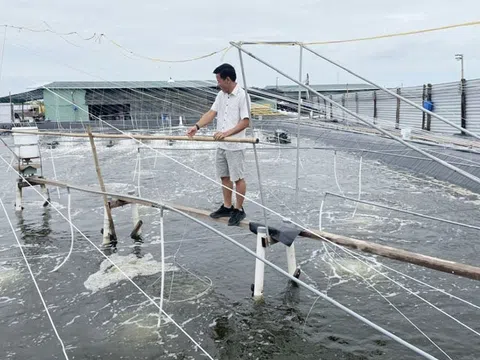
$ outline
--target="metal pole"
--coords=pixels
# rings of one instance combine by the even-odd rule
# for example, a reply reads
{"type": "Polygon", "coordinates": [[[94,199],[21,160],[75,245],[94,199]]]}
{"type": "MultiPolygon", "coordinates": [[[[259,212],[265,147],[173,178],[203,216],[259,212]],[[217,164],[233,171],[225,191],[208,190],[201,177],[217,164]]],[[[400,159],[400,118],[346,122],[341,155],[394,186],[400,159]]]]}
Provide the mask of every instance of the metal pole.
{"type": "MultiPolygon", "coordinates": [[[[452,170],[464,176],[478,184],[480,184],[480,180],[479,178],[436,157],[410,144],[380,127],[367,121],[362,117],[337,103],[318,92],[311,87],[303,84],[285,73],[249,52],[243,49],[240,50],[278,73],[315,94],[329,103],[336,106],[350,115],[355,118],[393,139],[407,147],[416,151],[423,155],[452,170]]],[[[229,42],[233,46],[239,48],[237,44],[233,42],[229,42]]]]}
{"type": "MultiPolygon", "coordinates": [[[[302,98],[302,89],[303,88],[299,87],[298,98],[298,109],[297,132],[297,142],[296,165],[296,178],[295,197],[295,201],[296,207],[298,204],[299,180],[299,173],[300,151],[300,122],[301,118],[302,98]]],[[[302,82],[302,76],[303,54],[303,49],[300,45],[299,66],[299,82],[302,82]]]]}
{"type": "MultiPolygon", "coordinates": [[[[261,177],[259,162],[256,144],[253,144],[254,153],[256,166],[257,170],[259,186],[261,204],[262,206],[264,216],[267,239],[269,239],[269,238],[268,217],[264,199],[262,182],[261,177]]],[[[268,242],[267,240],[267,244],[268,246],[268,242]]]]}
{"type": "Polygon", "coordinates": [[[461,80],[464,79],[464,59],[463,54],[456,54],[455,56],[456,60],[459,60],[461,64],[461,80]]]}
{"type": "Polygon", "coordinates": [[[160,222],[160,227],[161,249],[161,287],[160,291],[159,316],[158,320],[157,327],[160,328],[161,322],[161,316],[163,309],[164,294],[165,272],[165,263],[164,240],[164,207],[161,207],[160,222]]]}
{"type": "MultiPolygon", "coordinates": [[[[267,239],[269,239],[268,217],[267,214],[266,207],[264,199],[260,168],[257,150],[255,144],[253,144],[254,153],[257,172],[260,194],[260,199],[263,210],[267,239]]],[[[239,57],[241,68],[244,89],[246,96],[247,107],[250,118],[250,124],[252,128],[252,132],[254,135],[254,125],[251,114],[251,107],[247,84],[246,79],[244,63],[243,62],[242,52],[239,48],[239,57]]]]}
{"type": "MultiPolygon", "coordinates": [[[[21,186],[21,179],[19,179],[15,186],[16,190],[16,196],[15,207],[15,211],[22,211],[23,209],[22,201],[23,197],[23,190],[21,186]]],[[[22,171],[20,170],[19,170],[20,172],[22,171]]]]}
{"type": "Polygon", "coordinates": [[[245,71],[242,54],[241,50],[239,48],[239,59],[241,68],[243,84],[245,93],[246,95],[246,99],[248,112],[250,116],[250,123],[252,130],[253,135],[254,133],[254,125],[253,120],[251,117],[251,107],[246,78],[245,71]]]}
{"type": "MultiPolygon", "coordinates": [[[[340,68],[364,81],[384,91],[397,98],[418,109],[422,111],[459,130],[480,140],[480,135],[467,130],[443,117],[433,112],[428,110],[408,99],[390,90],[367,79],[352,71],[330,59],[324,56],[304,45],[299,44],[308,51],[330,63],[340,68]]],[[[463,79],[463,72],[462,77],[463,79]]]]}
{"type": "Polygon", "coordinates": [[[461,79],[464,79],[464,60],[462,55],[461,64],[461,79]]]}
{"type": "Polygon", "coordinates": [[[267,45],[289,45],[294,46],[298,44],[298,41],[261,41],[257,42],[240,42],[241,45],[260,45],[258,44],[267,45]]]}

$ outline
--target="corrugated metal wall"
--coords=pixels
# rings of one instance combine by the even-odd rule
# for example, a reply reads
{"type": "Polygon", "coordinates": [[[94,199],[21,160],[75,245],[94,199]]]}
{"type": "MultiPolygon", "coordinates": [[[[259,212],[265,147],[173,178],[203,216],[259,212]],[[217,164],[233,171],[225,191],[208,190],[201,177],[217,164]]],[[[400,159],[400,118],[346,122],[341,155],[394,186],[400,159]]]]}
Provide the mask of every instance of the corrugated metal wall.
{"type": "Polygon", "coordinates": [[[466,127],[471,131],[480,134],[480,78],[475,80],[467,80],[465,88],[466,92],[466,127]]]}
{"type": "MultiPolygon", "coordinates": [[[[434,106],[433,112],[445,118],[455,124],[461,127],[461,81],[432,85],[431,99],[434,106]]],[[[351,110],[372,120],[374,115],[374,91],[363,91],[356,94],[351,92],[343,94],[336,94],[332,96],[333,100],[351,110]]],[[[466,128],[480,135],[480,79],[466,81],[465,89],[466,97],[466,128]]],[[[397,99],[391,95],[381,90],[377,90],[377,114],[376,123],[387,128],[395,128],[397,115],[397,99]]],[[[400,101],[399,128],[410,128],[416,130],[422,130],[423,112],[407,103],[400,101]]],[[[424,85],[400,88],[400,94],[422,107],[424,99],[424,85]]],[[[438,133],[453,134],[459,134],[459,130],[432,116],[430,131],[438,133]]],[[[346,120],[355,120],[334,106],[333,111],[333,117],[339,121],[346,120]]],[[[396,88],[391,91],[397,92],[396,88]]]]}
{"type": "MultiPolygon", "coordinates": [[[[335,106],[331,109],[333,114],[333,118],[341,121],[345,120],[346,113],[335,106]]],[[[343,94],[336,94],[332,95],[332,100],[335,101],[335,102],[343,105],[344,104],[343,97],[344,99],[343,94]]]]}
{"type": "MultiPolygon", "coordinates": [[[[409,128],[418,130],[422,130],[422,124],[423,112],[420,110],[402,101],[400,105],[400,128],[409,128]]],[[[411,101],[421,106],[423,102],[423,86],[419,86],[415,87],[401,88],[401,95],[411,101]]]]}
{"type": "Polygon", "coordinates": [[[387,127],[394,127],[396,119],[397,99],[391,95],[385,92],[381,91],[377,91],[377,123],[387,127]]]}
{"type": "MultiPolygon", "coordinates": [[[[432,101],[434,105],[434,112],[459,126],[461,125],[461,85],[459,81],[458,83],[451,83],[432,85],[432,101]]],[[[431,132],[447,133],[450,134],[458,133],[460,131],[436,118],[432,117],[431,122],[431,132]]]]}
{"type": "Polygon", "coordinates": [[[374,93],[370,91],[366,92],[359,92],[358,95],[358,104],[359,114],[364,116],[370,120],[372,120],[374,115],[374,93]]]}
{"type": "MultiPolygon", "coordinates": [[[[355,113],[359,112],[358,111],[357,107],[356,94],[351,92],[350,92],[345,94],[345,107],[349,110],[355,113]]],[[[346,114],[346,118],[350,120],[351,121],[360,122],[359,120],[352,116],[348,114],[346,114]]]]}

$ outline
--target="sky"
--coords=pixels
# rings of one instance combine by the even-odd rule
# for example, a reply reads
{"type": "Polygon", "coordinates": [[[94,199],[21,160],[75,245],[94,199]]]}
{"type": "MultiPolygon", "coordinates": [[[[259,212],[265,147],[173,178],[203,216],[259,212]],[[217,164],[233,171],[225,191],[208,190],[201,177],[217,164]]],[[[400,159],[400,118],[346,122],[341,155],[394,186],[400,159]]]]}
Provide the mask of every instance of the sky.
{"type": "MultiPolygon", "coordinates": [[[[224,61],[235,65],[242,85],[238,50],[234,48],[197,61],[182,63],[165,63],[129,55],[113,42],[137,54],[147,57],[175,60],[188,59],[208,54],[228,47],[230,41],[300,41],[307,42],[348,39],[423,29],[480,20],[480,1],[474,0],[435,0],[408,0],[396,1],[378,0],[308,1],[267,0],[255,1],[143,0],[123,2],[116,0],[85,0],[77,2],[46,0],[38,1],[0,0],[0,96],[23,91],[54,81],[106,81],[167,80],[171,77],[175,80],[214,80],[213,69],[224,61]],[[62,36],[46,32],[34,32],[2,26],[7,25],[38,30],[47,29],[61,33],[76,32],[80,35],[62,36]],[[106,35],[99,40],[99,34],[106,35]]],[[[410,86],[457,81],[460,77],[460,62],[455,60],[455,53],[464,54],[465,79],[480,78],[480,25],[393,38],[339,44],[311,45],[312,49],[375,82],[388,87],[410,86]]],[[[302,65],[302,80],[308,72],[311,84],[358,83],[362,81],[304,50],[302,65]]],[[[299,48],[295,46],[244,45],[245,49],[295,78],[299,78],[299,48]]],[[[247,86],[290,85],[291,81],[264,65],[243,54],[247,86]]]]}

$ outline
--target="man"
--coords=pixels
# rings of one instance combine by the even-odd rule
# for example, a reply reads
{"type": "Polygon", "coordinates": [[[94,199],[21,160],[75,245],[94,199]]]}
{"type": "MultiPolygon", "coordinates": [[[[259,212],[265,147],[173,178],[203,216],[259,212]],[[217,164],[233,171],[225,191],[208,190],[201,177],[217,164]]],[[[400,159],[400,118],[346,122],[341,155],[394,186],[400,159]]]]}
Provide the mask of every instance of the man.
{"type": "MultiPolygon", "coordinates": [[[[213,138],[217,140],[222,140],[227,137],[238,138],[245,138],[246,129],[249,125],[250,120],[245,91],[236,82],[236,73],[234,67],[229,64],[221,64],[213,72],[216,76],[217,83],[221,90],[217,95],[214,103],[209,111],[203,115],[199,121],[187,131],[187,135],[191,137],[195,135],[198,130],[212,122],[217,116],[217,128],[213,138]]],[[[244,198],[246,191],[246,183],[244,179],[245,151],[245,144],[241,143],[219,142],[217,147],[216,158],[216,171],[223,185],[223,203],[221,207],[209,215],[213,218],[229,217],[228,226],[237,226],[246,216],[243,206],[244,198]],[[235,184],[236,198],[235,205],[232,204],[232,194],[233,184],[235,184]]]]}

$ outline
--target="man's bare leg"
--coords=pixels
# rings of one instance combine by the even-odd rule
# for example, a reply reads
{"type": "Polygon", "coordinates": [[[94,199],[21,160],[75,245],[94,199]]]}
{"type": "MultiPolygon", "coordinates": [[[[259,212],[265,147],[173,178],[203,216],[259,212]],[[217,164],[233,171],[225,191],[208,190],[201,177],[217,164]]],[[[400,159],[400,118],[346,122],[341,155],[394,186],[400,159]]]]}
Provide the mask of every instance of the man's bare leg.
{"type": "Polygon", "coordinates": [[[222,187],[224,206],[229,209],[232,205],[232,193],[233,183],[230,179],[229,177],[222,177],[221,179],[223,187],[222,187]]]}
{"type": "Polygon", "coordinates": [[[236,195],[236,199],[235,208],[238,209],[242,209],[242,208],[244,201],[244,197],[246,193],[246,183],[244,179],[240,179],[235,182],[235,189],[237,193],[236,195]]]}

